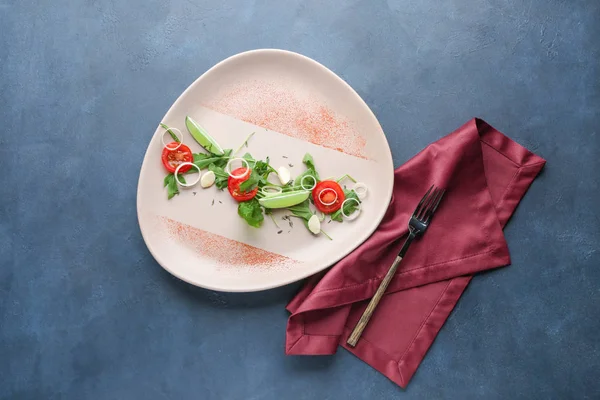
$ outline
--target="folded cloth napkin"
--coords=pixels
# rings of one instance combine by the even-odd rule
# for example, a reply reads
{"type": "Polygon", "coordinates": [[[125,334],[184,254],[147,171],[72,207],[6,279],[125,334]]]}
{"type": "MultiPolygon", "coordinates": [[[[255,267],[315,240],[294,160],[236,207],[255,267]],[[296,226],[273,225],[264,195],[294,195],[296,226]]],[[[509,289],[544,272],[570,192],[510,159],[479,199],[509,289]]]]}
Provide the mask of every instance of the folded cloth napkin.
{"type": "Polygon", "coordinates": [[[502,230],[529,186],[545,164],[545,160],[525,149],[480,119],[473,119],[452,133],[433,143],[395,171],[393,196],[385,217],[373,235],[354,251],[327,271],[311,278],[286,307],[290,313],[286,335],[286,355],[326,355],[335,353],[339,344],[402,387],[406,386],[474,273],[510,264],[508,248],[502,230]],[[446,194],[426,234],[413,243],[355,348],[346,347],[346,340],[395,258],[408,231],[407,223],[417,203],[432,184],[447,188],[446,194]]]}

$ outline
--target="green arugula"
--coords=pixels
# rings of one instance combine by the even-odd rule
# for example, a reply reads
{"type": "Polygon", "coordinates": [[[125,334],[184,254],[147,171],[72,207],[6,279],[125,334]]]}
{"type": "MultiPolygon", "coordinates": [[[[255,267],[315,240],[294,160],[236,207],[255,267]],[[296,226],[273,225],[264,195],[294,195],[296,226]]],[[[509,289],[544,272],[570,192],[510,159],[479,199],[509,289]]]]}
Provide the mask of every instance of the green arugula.
{"type": "MultiPolygon", "coordinates": [[[[307,170],[298,176],[294,181],[294,186],[300,186],[303,178],[306,176],[312,176],[315,180],[315,185],[319,180],[320,178],[315,166],[313,157],[308,153],[306,153],[303,159],[303,163],[307,166],[307,170]]],[[[312,184],[312,180],[305,180],[306,185],[312,184]]]]}
{"type": "MultiPolygon", "coordinates": [[[[168,188],[167,189],[168,195],[168,199],[172,199],[175,195],[179,194],[179,190],[175,177],[173,173],[168,173],[170,174],[166,175],[163,181],[163,186],[168,188]]],[[[183,183],[186,183],[184,176],[182,174],[178,174],[179,181],[183,183]]]]}
{"type": "Polygon", "coordinates": [[[295,216],[304,219],[306,223],[313,215],[314,214],[311,210],[309,206],[309,201],[308,199],[303,202],[294,206],[290,207],[288,207],[288,210],[295,216]]]}
{"type": "Polygon", "coordinates": [[[226,188],[228,184],[228,180],[229,176],[225,171],[223,168],[219,167],[214,164],[210,164],[207,169],[215,174],[215,184],[217,188],[222,189],[226,188]]]}
{"type": "Polygon", "coordinates": [[[259,183],[261,179],[260,175],[254,170],[252,170],[248,179],[241,183],[239,187],[239,191],[243,193],[246,193],[251,191],[258,186],[259,183]]]}
{"type": "Polygon", "coordinates": [[[264,219],[263,211],[261,206],[257,199],[253,198],[251,200],[239,203],[238,209],[238,213],[249,225],[257,228],[260,227],[264,219]]]}
{"type": "MultiPolygon", "coordinates": [[[[309,231],[308,222],[313,215],[315,215],[310,208],[310,203],[308,199],[303,202],[295,206],[289,207],[288,209],[294,216],[302,219],[305,226],[309,231]]],[[[330,240],[334,240],[322,229],[319,231],[330,240]]]]}
{"type": "MultiPolygon", "coordinates": [[[[358,204],[353,201],[352,202],[348,202],[344,204],[343,210],[346,215],[350,215],[358,208],[358,204]]],[[[357,200],[359,204],[361,202],[358,196],[354,190],[344,190],[345,198],[346,200],[351,198],[357,200]]],[[[331,215],[331,220],[339,222],[343,222],[342,208],[331,215]]]]}
{"type": "Polygon", "coordinates": [[[269,157],[267,157],[265,161],[258,160],[254,160],[249,153],[245,153],[244,157],[249,163],[251,166],[249,159],[253,160],[252,171],[248,179],[240,184],[239,191],[246,193],[253,190],[257,187],[261,187],[267,184],[269,182],[267,180],[270,173],[274,172],[276,173],[275,169],[269,165],[269,157]]]}
{"type": "Polygon", "coordinates": [[[252,133],[248,135],[242,144],[237,148],[235,152],[233,152],[234,155],[238,153],[243,147],[248,147],[248,141],[253,137],[256,132],[252,132],[252,133]]]}
{"type": "Polygon", "coordinates": [[[165,124],[164,123],[160,123],[160,126],[164,128],[170,135],[174,141],[179,143],[180,141],[178,137],[176,135],[172,130],[172,129],[165,124]]]}
{"type": "Polygon", "coordinates": [[[308,153],[306,153],[303,159],[303,163],[310,169],[316,170],[313,157],[308,153]]]}
{"type": "Polygon", "coordinates": [[[254,168],[254,165],[256,161],[252,156],[250,153],[245,153],[241,158],[247,161],[249,167],[252,169],[254,168]]]}
{"type": "Polygon", "coordinates": [[[265,161],[263,161],[259,160],[255,162],[254,168],[260,176],[266,177],[272,172],[276,173],[276,170],[272,167],[269,165],[270,161],[269,157],[266,157],[265,161]]]}
{"type": "Polygon", "coordinates": [[[212,154],[198,153],[193,153],[193,163],[201,169],[205,169],[211,164],[216,164],[214,165],[222,168],[225,167],[228,161],[232,151],[231,149],[225,149],[223,156],[216,156],[212,154]]]}

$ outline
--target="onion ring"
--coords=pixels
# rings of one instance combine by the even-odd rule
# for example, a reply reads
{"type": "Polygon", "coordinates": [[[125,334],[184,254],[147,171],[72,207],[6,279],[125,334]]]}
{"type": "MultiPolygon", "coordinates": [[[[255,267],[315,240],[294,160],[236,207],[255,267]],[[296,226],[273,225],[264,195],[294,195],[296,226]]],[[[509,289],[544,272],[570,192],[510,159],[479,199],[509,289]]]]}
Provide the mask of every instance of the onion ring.
{"type": "Polygon", "coordinates": [[[348,198],[342,203],[341,212],[344,217],[349,220],[353,220],[357,218],[359,215],[362,209],[361,202],[354,198],[348,198]],[[357,208],[352,214],[348,215],[345,213],[344,208],[345,204],[350,201],[355,201],[358,207],[357,208]]]}
{"type": "Polygon", "coordinates": [[[366,198],[368,192],[368,188],[364,183],[360,182],[356,184],[353,189],[361,201],[362,200],[365,198],[366,198]]]}
{"type": "Polygon", "coordinates": [[[338,199],[338,195],[336,191],[334,189],[330,188],[325,188],[318,193],[317,197],[320,203],[326,206],[330,206],[334,204],[338,199]],[[325,202],[321,199],[322,195],[325,192],[332,192],[335,194],[335,198],[330,202],[325,202]]]}
{"type": "Polygon", "coordinates": [[[228,161],[228,162],[225,168],[225,172],[231,177],[235,179],[241,179],[247,176],[250,170],[249,166],[248,161],[243,158],[233,158],[228,161]],[[245,170],[243,174],[237,175],[233,175],[231,171],[231,165],[234,161],[238,161],[236,160],[240,160],[243,166],[245,166],[245,170]]]}
{"type": "Polygon", "coordinates": [[[178,184],[183,187],[188,187],[192,186],[196,184],[200,181],[202,173],[201,172],[200,168],[195,164],[191,162],[184,162],[177,166],[176,170],[175,168],[174,176],[177,183],[178,184]],[[185,165],[189,165],[195,168],[198,172],[198,176],[196,180],[190,183],[183,183],[179,180],[178,176],[180,168],[185,165]]]}
{"type": "Polygon", "coordinates": [[[161,141],[163,145],[163,147],[171,151],[176,150],[183,144],[182,135],[181,131],[179,129],[175,128],[168,128],[170,129],[165,129],[161,136],[161,141]],[[178,145],[174,147],[169,146],[169,144],[165,143],[164,139],[165,135],[168,131],[172,131],[179,140],[178,145]],[[178,131],[179,135],[176,133],[178,131]]]}
{"type": "Polygon", "coordinates": [[[315,177],[311,175],[306,175],[301,179],[300,183],[300,187],[301,185],[302,189],[309,191],[313,190],[316,186],[317,185],[317,181],[315,177]],[[308,188],[304,186],[304,180],[308,177],[309,177],[313,180],[313,184],[312,187],[308,188]]]}

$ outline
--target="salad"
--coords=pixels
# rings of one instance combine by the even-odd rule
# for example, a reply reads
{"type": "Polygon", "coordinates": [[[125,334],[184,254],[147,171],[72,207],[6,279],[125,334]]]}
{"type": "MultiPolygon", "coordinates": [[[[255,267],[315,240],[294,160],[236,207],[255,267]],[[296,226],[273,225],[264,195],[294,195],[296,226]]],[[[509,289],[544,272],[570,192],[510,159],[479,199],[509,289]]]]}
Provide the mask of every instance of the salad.
{"type": "Polygon", "coordinates": [[[315,235],[321,234],[332,239],[320,228],[327,216],[332,221],[340,222],[357,218],[361,211],[361,205],[367,193],[367,186],[347,175],[337,178],[322,179],[316,168],[313,157],[307,153],[302,160],[306,170],[293,179],[289,171],[284,165],[276,169],[270,164],[269,156],[264,160],[257,160],[249,153],[237,156],[255,133],[250,134],[237,150],[223,149],[198,123],[188,116],[185,121],[187,129],[192,137],[205,149],[207,153],[193,153],[183,142],[183,136],[180,130],[161,123],[161,127],[165,129],[161,138],[163,146],[161,157],[162,163],[168,173],[163,181],[169,200],[179,194],[179,187],[190,187],[200,183],[201,187],[206,189],[214,186],[221,191],[227,189],[232,198],[238,202],[238,213],[250,226],[258,228],[262,225],[266,214],[270,217],[277,227],[282,232],[273,215],[274,210],[284,210],[288,212],[283,218],[292,226],[291,218],[301,219],[309,231],[315,235]],[[353,183],[351,190],[340,184],[347,180],[353,183]],[[194,172],[198,175],[192,180],[186,180],[187,175],[194,172]],[[171,139],[167,143],[164,138],[168,132],[171,139]]]}

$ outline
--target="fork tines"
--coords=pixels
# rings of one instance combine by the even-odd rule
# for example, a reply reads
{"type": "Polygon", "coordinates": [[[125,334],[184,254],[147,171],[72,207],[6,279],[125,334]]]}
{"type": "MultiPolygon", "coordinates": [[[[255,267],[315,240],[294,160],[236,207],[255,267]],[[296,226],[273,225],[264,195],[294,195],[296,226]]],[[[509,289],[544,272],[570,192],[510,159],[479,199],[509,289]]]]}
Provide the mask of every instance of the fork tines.
{"type": "Polygon", "coordinates": [[[425,194],[417,206],[412,216],[420,221],[425,224],[427,224],[433,215],[437,208],[446,190],[438,188],[433,184],[425,194]]]}

